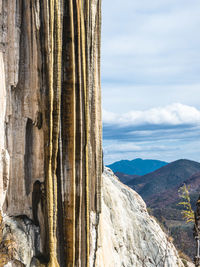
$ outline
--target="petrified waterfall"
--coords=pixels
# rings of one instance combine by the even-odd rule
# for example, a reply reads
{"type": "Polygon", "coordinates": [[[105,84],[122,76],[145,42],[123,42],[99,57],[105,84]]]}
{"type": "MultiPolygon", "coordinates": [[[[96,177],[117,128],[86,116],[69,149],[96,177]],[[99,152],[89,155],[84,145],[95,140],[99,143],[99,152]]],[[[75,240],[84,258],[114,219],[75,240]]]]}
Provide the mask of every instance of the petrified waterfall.
{"type": "Polygon", "coordinates": [[[32,266],[47,265],[51,267],[62,266],[95,266],[97,243],[97,232],[99,216],[101,209],[101,176],[102,172],[101,123],[100,59],[101,0],[70,0],[66,1],[58,0],[0,0],[0,144],[0,203],[1,213],[4,219],[4,223],[0,222],[0,229],[4,231],[0,238],[0,242],[4,249],[0,249],[0,267],[9,262],[14,266],[22,262],[26,266],[32,266]],[[16,229],[26,232],[29,228],[30,242],[30,258],[25,256],[25,252],[20,251],[20,242],[16,229]],[[6,228],[10,229],[9,236],[12,246],[8,246],[4,236],[8,234],[6,228]],[[11,248],[15,249],[15,254],[11,248]]]}

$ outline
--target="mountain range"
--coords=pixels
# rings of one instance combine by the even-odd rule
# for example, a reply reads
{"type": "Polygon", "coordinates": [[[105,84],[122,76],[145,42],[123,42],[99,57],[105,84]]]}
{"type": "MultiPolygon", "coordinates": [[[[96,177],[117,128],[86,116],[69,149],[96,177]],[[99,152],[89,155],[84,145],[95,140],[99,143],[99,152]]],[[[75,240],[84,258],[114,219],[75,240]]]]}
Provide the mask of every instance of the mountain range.
{"type": "Polygon", "coordinates": [[[172,162],[165,166],[143,176],[134,178],[126,183],[129,186],[136,191],[142,196],[144,200],[148,200],[152,196],[158,195],[162,194],[167,191],[167,192],[171,189],[181,185],[186,182],[188,178],[197,173],[200,172],[200,163],[190,160],[183,159],[172,162]]]}
{"type": "Polygon", "coordinates": [[[151,214],[156,217],[163,226],[171,234],[178,249],[179,249],[192,258],[194,257],[195,249],[195,243],[193,237],[193,223],[186,224],[181,215],[181,209],[182,207],[177,204],[181,201],[178,194],[179,188],[185,183],[190,189],[190,195],[192,207],[194,210],[197,199],[200,193],[200,163],[185,159],[180,159],[164,166],[152,172],[141,176],[124,174],[123,172],[117,172],[116,174],[120,180],[140,194],[145,201],[151,214]]]}
{"type": "Polygon", "coordinates": [[[108,167],[114,172],[114,173],[119,172],[130,175],[144,175],[154,171],[168,164],[168,163],[163,161],[157,160],[146,159],[136,158],[137,159],[129,160],[123,160],[115,162],[114,163],[107,166],[108,167]]]}

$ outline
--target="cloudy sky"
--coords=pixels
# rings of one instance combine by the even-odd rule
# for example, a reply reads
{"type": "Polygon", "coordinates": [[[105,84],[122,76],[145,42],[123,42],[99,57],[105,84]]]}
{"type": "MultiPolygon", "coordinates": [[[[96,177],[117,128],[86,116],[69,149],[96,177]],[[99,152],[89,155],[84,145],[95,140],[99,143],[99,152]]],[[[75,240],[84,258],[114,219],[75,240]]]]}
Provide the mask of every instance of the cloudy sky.
{"type": "Polygon", "coordinates": [[[123,0],[103,0],[102,7],[102,71],[102,99],[103,109],[104,159],[106,164],[122,159],[133,159],[137,157],[165,160],[170,162],[177,159],[184,158],[200,161],[200,37],[199,33],[200,25],[200,0],[189,0],[123,0]]]}

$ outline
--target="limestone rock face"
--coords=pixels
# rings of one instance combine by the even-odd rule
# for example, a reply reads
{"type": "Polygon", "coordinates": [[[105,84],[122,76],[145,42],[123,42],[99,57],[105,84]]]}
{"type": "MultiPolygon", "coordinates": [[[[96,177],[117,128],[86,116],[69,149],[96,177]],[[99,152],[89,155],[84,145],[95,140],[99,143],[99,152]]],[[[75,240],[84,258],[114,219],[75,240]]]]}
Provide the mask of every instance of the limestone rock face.
{"type": "Polygon", "coordinates": [[[103,176],[102,199],[102,212],[100,216],[99,244],[97,255],[97,267],[104,267],[102,266],[111,267],[113,266],[118,267],[124,266],[125,267],[177,267],[183,266],[175,248],[170,240],[155,221],[154,219],[150,217],[146,209],[146,205],[140,196],[134,191],[121,183],[111,170],[106,167],[103,176]]]}
{"type": "Polygon", "coordinates": [[[62,266],[89,266],[95,257],[95,242],[96,234],[89,234],[97,229],[93,224],[98,224],[98,215],[101,210],[101,176],[102,172],[101,123],[100,57],[101,0],[91,0],[65,1],[61,0],[0,0],[0,148],[0,210],[5,218],[2,242],[5,251],[0,251],[0,260],[7,251],[9,255],[8,247],[4,245],[7,234],[6,229],[10,228],[14,234],[17,252],[8,258],[12,260],[11,265],[15,267],[16,262],[29,266],[35,262],[53,267],[62,266]],[[21,248],[27,241],[27,246],[22,256],[21,248]],[[29,223],[29,227],[25,227],[23,217],[29,223]],[[10,226],[5,228],[8,221],[10,226]],[[31,238],[25,239],[28,234],[31,238]]]}

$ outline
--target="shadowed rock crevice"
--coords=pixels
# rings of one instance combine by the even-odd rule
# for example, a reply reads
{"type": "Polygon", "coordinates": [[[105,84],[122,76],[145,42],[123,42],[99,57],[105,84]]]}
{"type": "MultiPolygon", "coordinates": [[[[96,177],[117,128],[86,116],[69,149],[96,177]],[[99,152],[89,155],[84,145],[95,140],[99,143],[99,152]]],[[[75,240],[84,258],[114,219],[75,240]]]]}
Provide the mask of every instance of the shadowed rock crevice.
{"type": "Polygon", "coordinates": [[[66,260],[64,246],[65,248],[64,239],[64,228],[63,221],[64,223],[63,213],[64,215],[63,199],[62,201],[63,195],[62,184],[61,165],[62,165],[60,159],[61,155],[60,154],[61,145],[59,145],[59,148],[57,160],[57,168],[56,172],[57,180],[57,186],[58,204],[57,222],[58,226],[57,229],[58,255],[60,266],[66,266],[66,260]]]}
{"type": "Polygon", "coordinates": [[[31,191],[32,182],[33,160],[33,124],[32,120],[28,118],[27,120],[26,127],[25,147],[24,165],[25,183],[26,195],[29,195],[31,191]]]}
{"type": "Polygon", "coordinates": [[[37,180],[34,184],[33,186],[32,199],[32,204],[33,220],[35,225],[39,226],[38,213],[39,203],[40,203],[42,199],[42,195],[41,182],[37,180]]]}

